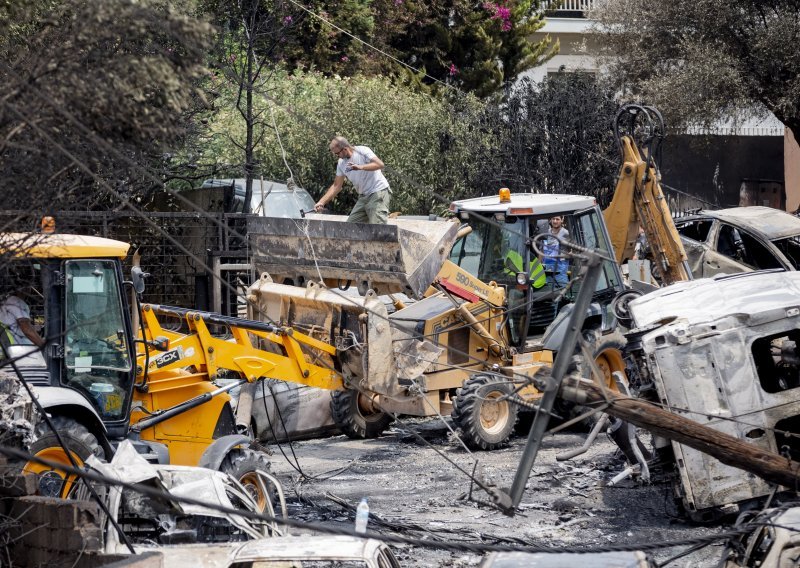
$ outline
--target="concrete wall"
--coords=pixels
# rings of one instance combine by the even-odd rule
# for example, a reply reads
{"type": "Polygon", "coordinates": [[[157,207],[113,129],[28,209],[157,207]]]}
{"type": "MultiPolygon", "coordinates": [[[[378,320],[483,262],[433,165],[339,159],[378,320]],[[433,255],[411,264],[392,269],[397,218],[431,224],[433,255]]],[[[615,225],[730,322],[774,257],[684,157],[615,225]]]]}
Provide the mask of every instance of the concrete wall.
{"type": "Polygon", "coordinates": [[[14,566],[34,568],[44,566],[50,568],[73,567],[81,556],[95,554],[102,550],[103,542],[103,535],[99,525],[100,512],[97,504],[93,502],[66,500],[31,495],[4,499],[3,508],[7,508],[9,517],[17,520],[8,530],[13,543],[10,553],[14,566]]]}
{"type": "Polygon", "coordinates": [[[786,128],[784,138],[784,157],[785,179],[786,203],[786,211],[793,212],[800,208],[800,146],[790,130],[786,128]]]}
{"type": "Polygon", "coordinates": [[[662,175],[662,186],[671,199],[677,194],[668,190],[667,186],[698,197],[698,200],[679,198],[673,208],[710,207],[731,207],[739,205],[740,190],[744,180],[769,180],[781,182],[784,178],[784,141],[783,137],[767,136],[668,135],[663,144],[662,175]]]}

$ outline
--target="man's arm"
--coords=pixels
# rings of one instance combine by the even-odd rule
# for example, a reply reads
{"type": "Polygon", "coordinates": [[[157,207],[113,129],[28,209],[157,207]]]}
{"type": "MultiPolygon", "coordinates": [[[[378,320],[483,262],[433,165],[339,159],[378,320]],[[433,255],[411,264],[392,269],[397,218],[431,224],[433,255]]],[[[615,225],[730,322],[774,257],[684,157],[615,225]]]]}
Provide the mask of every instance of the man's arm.
{"type": "Polygon", "coordinates": [[[336,176],[333,183],[319,201],[315,205],[315,210],[319,211],[323,209],[327,203],[334,199],[337,194],[341,191],[345,177],[343,176],[336,176]]]}
{"type": "Polygon", "coordinates": [[[380,170],[384,168],[384,164],[381,159],[374,155],[367,164],[359,165],[355,164],[352,162],[348,162],[348,167],[354,170],[359,171],[375,171],[380,170]]]}
{"type": "Polygon", "coordinates": [[[39,347],[45,347],[45,340],[39,336],[30,319],[26,318],[17,319],[17,324],[24,335],[34,344],[39,347]]]}

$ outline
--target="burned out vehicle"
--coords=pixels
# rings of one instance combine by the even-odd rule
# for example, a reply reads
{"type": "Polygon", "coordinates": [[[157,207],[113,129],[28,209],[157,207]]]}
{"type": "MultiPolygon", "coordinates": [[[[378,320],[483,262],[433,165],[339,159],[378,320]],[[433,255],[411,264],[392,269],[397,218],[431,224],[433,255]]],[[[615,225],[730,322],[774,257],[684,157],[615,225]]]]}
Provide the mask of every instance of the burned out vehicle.
{"type": "MultiPolygon", "coordinates": [[[[800,272],[763,271],[717,277],[676,284],[656,291],[628,303],[634,329],[628,335],[629,380],[640,397],[654,401],[695,421],[765,450],[786,455],[796,461],[800,456],[800,379],[800,272]]],[[[704,453],[676,442],[671,442],[680,483],[680,498],[689,516],[698,520],[712,519],[721,509],[729,511],[769,494],[773,487],[762,479],[720,462],[704,453]]]]}
{"type": "Polygon", "coordinates": [[[342,536],[304,535],[262,539],[243,543],[160,547],[155,550],[161,554],[163,565],[175,568],[195,568],[198,564],[198,558],[202,558],[202,565],[207,568],[331,568],[335,567],[358,568],[398,568],[400,564],[390,548],[378,540],[342,536]]]}
{"type": "MultiPolygon", "coordinates": [[[[91,456],[85,461],[88,467],[107,478],[130,484],[137,483],[157,491],[157,496],[114,485],[97,484],[96,488],[112,518],[103,515],[101,523],[104,535],[104,549],[106,553],[124,553],[128,550],[114,527],[114,523],[120,525],[129,543],[137,544],[180,544],[202,542],[241,542],[282,534],[275,523],[225,512],[221,509],[240,510],[246,513],[257,514],[264,512],[273,517],[286,515],[283,491],[278,481],[267,472],[259,469],[252,471],[253,482],[262,486],[264,494],[270,494],[281,506],[273,507],[271,500],[262,508],[257,494],[231,475],[204,467],[161,465],[150,463],[139,453],[131,442],[126,440],[121,443],[109,464],[91,456]],[[181,501],[181,497],[202,501],[203,505],[181,501]]],[[[80,483],[73,494],[76,499],[91,499],[86,486],[80,483]]]]}
{"type": "Polygon", "coordinates": [[[759,513],[751,518],[741,519],[752,522],[757,525],[752,532],[742,536],[740,540],[730,543],[726,549],[725,564],[720,564],[721,568],[744,568],[767,567],[785,568],[797,566],[800,561],[800,507],[797,502],[781,508],[769,509],[759,513]]]}
{"type": "Polygon", "coordinates": [[[780,268],[791,271],[800,269],[800,218],[773,208],[757,206],[752,206],[699,212],[692,215],[676,219],[675,224],[683,243],[694,278],[710,277],[720,273],[726,274],[780,268]]]}

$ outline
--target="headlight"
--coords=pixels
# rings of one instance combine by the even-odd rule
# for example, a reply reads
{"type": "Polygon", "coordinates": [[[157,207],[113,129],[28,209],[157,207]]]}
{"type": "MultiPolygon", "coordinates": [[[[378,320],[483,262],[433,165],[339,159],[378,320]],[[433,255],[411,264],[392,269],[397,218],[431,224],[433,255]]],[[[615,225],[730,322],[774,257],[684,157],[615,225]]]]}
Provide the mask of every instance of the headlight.
{"type": "Polygon", "coordinates": [[[524,272],[520,272],[516,274],[516,280],[517,284],[522,285],[527,285],[528,283],[528,277],[526,273],[524,272]]]}

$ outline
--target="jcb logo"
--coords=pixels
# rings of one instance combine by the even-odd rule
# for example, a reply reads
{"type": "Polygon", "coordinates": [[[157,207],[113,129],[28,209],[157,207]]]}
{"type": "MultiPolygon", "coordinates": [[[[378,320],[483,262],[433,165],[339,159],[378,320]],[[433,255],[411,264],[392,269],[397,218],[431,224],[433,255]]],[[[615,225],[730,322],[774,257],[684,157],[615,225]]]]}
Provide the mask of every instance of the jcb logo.
{"type": "Polygon", "coordinates": [[[152,367],[154,363],[157,368],[161,368],[168,365],[173,363],[181,359],[181,354],[177,348],[164,354],[157,358],[150,366],[152,367]]]}

